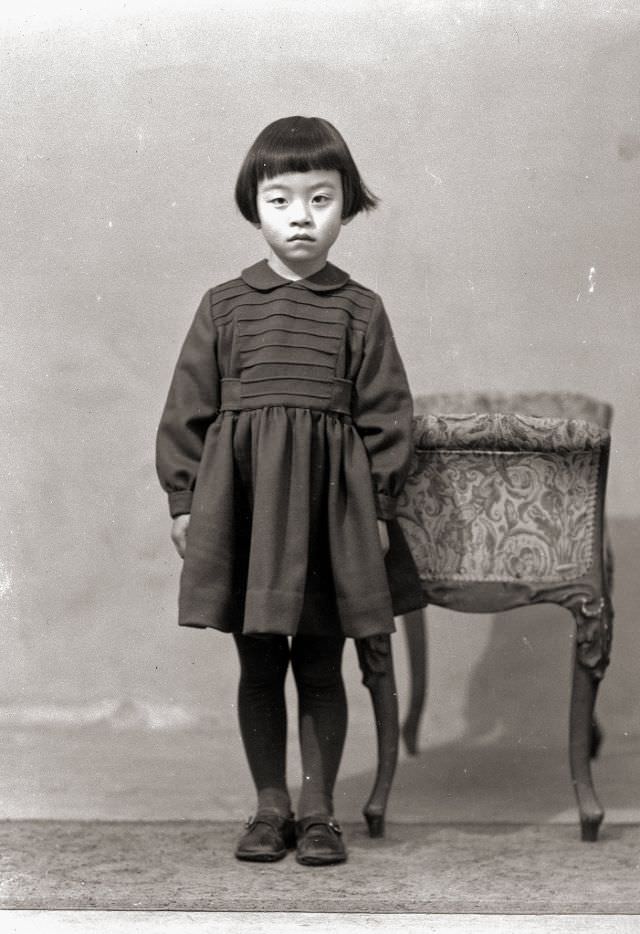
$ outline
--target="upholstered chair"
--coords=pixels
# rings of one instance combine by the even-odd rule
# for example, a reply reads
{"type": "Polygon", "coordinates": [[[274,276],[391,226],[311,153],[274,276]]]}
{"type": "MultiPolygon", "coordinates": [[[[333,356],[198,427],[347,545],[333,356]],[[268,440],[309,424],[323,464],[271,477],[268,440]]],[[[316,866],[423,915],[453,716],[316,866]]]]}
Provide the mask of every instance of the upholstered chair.
{"type": "MultiPolygon", "coordinates": [[[[606,537],[604,507],[610,440],[611,407],[584,396],[566,393],[506,394],[420,396],[416,401],[414,465],[400,505],[399,520],[417,566],[428,603],[464,612],[493,613],[534,603],[556,603],[572,612],[577,631],[570,718],[570,767],[578,805],[583,840],[595,841],[604,813],[593,788],[590,763],[599,746],[600,732],[594,717],[595,693],[608,665],[613,614],[611,601],[612,559],[606,537]]],[[[401,731],[409,753],[414,753],[426,686],[426,645],[425,614],[421,610],[404,618],[410,658],[411,694],[409,713],[401,731]]]]}

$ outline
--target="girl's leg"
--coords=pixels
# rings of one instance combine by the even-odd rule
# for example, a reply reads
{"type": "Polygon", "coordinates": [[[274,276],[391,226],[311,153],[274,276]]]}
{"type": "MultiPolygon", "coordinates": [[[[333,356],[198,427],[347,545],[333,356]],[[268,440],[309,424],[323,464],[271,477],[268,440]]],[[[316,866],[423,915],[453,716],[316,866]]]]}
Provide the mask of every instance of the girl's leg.
{"type": "Polygon", "coordinates": [[[295,636],[292,642],[291,660],[299,697],[299,729],[303,776],[298,812],[300,817],[316,814],[333,815],[333,792],[345,742],[347,723],[347,703],[341,668],[344,637],[329,637],[295,636]]]}
{"type": "Polygon", "coordinates": [[[238,710],[241,734],[248,762],[258,796],[257,811],[275,811],[284,816],[290,815],[290,801],[286,780],[286,757],[287,719],[284,686],[290,655],[288,639],[284,636],[247,636],[234,634],[241,667],[238,697],[238,710]]]}

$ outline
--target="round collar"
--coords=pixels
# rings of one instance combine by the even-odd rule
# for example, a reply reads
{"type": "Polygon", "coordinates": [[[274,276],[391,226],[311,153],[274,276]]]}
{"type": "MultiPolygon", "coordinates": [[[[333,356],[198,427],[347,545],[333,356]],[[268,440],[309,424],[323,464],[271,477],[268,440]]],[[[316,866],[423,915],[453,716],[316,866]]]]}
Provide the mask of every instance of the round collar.
{"type": "Polygon", "coordinates": [[[261,291],[269,291],[285,285],[300,285],[317,292],[327,291],[344,286],[350,278],[349,274],[328,262],[323,268],[309,277],[297,280],[289,280],[274,272],[266,260],[262,260],[242,271],[241,277],[251,287],[261,291]]]}

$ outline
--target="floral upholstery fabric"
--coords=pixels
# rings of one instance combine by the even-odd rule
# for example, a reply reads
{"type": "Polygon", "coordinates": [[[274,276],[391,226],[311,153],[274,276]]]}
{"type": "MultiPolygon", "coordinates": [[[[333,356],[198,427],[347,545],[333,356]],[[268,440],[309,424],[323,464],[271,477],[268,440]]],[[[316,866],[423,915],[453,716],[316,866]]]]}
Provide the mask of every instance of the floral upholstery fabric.
{"type": "Polygon", "coordinates": [[[575,452],[562,456],[557,454],[471,451],[428,451],[416,453],[415,468],[407,484],[397,515],[422,580],[481,581],[559,581],[576,578],[589,571],[593,559],[598,460],[597,451],[575,452]]]}
{"type": "MultiPolygon", "coordinates": [[[[423,582],[536,582],[541,584],[574,580],[589,572],[594,558],[599,470],[602,456],[609,446],[609,432],[593,421],[577,418],[540,417],[490,412],[462,415],[437,414],[437,407],[431,407],[431,414],[416,417],[414,425],[415,450],[413,467],[399,506],[398,518],[423,582]]],[[[611,421],[607,405],[600,405],[600,425],[611,421]]]]}
{"type": "Polygon", "coordinates": [[[429,450],[438,449],[524,451],[558,453],[592,450],[606,446],[609,442],[609,431],[593,423],[577,419],[566,420],[509,414],[472,414],[468,415],[425,415],[414,420],[414,443],[416,448],[429,450]]]}

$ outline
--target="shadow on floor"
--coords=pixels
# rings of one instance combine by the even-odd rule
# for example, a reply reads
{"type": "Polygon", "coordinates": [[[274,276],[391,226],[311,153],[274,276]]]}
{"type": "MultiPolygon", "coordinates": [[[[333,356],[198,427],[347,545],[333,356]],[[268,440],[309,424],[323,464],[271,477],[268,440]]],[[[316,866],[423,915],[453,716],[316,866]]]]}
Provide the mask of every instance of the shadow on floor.
{"type": "MultiPolygon", "coordinates": [[[[569,770],[567,749],[558,747],[532,749],[522,747],[478,746],[462,741],[426,749],[416,757],[403,760],[399,763],[389,805],[389,816],[394,821],[449,822],[564,822],[577,824],[578,818],[569,770]]],[[[640,802],[636,793],[640,783],[640,746],[636,740],[633,748],[607,751],[606,746],[593,768],[595,785],[606,811],[605,821],[640,822],[640,802]]],[[[337,810],[352,817],[364,805],[373,782],[373,772],[341,779],[337,791],[337,810]]]]}

